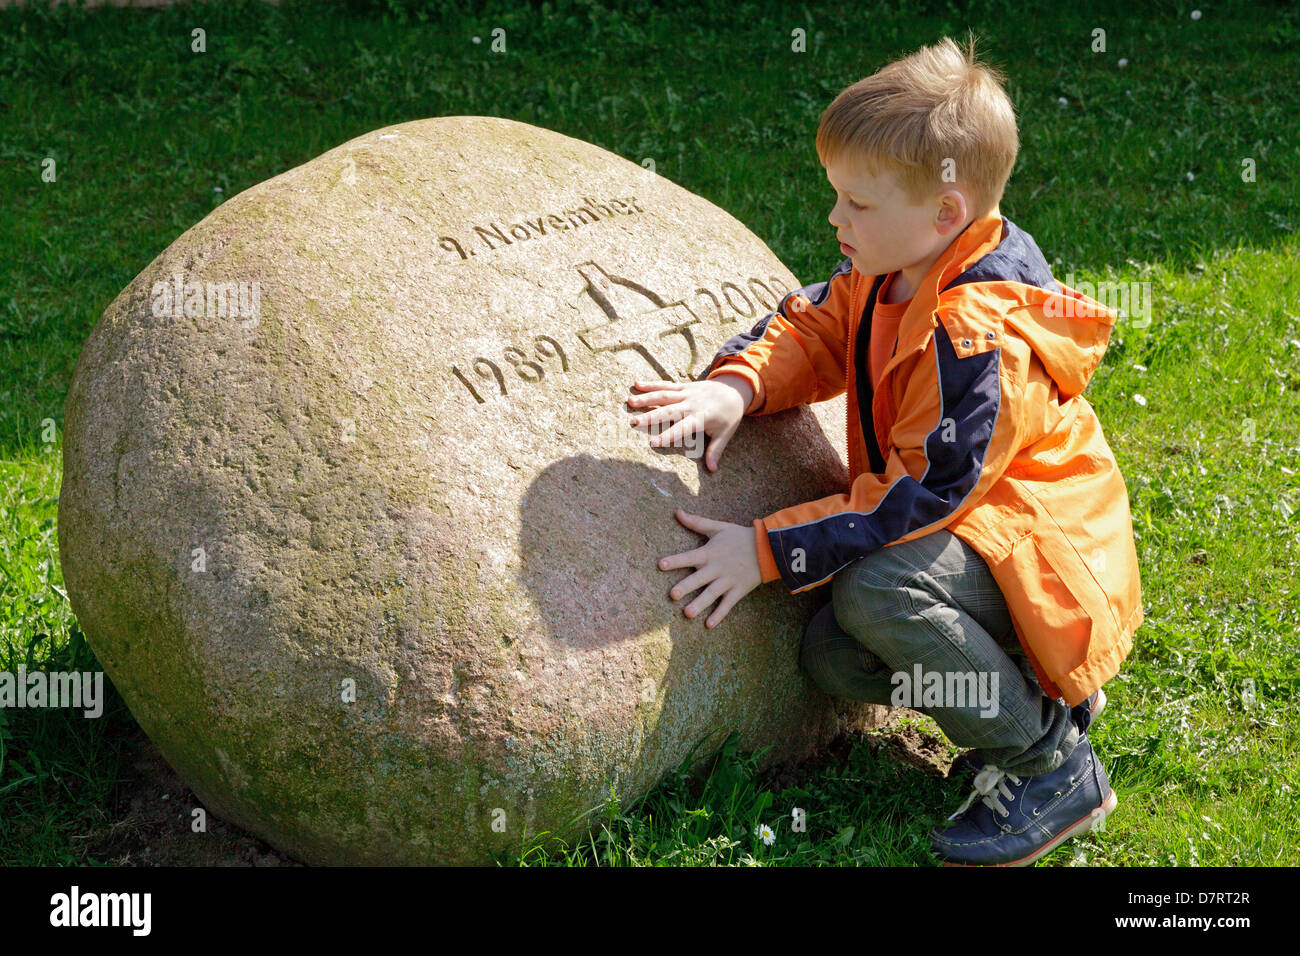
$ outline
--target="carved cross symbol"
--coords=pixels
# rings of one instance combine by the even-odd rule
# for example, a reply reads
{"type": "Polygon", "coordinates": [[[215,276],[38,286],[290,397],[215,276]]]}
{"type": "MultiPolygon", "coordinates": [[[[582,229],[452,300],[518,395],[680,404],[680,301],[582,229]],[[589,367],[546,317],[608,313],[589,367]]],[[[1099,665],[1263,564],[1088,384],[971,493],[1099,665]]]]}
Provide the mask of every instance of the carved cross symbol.
{"type": "Polygon", "coordinates": [[[675,376],[657,359],[653,349],[668,336],[678,334],[686,341],[690,356],[686,366],[676,371],[688,380],[692,377],[691,369],[697,361],[697,348],[690,326],[700,321],[684,302],[667,303],[662,297],[632,280],[610,275],[592,261],[575,266],[587,283],[586,290],[610,319],[609,323],[591,327],[578,333],[580,340],[594,352],[630,349],[640,354],[663,380],[674,380],[675,376]],[[634,315],[620,315],[612,300],[615,285],[630,289],[649,300],[656,308],[634,315]]]}

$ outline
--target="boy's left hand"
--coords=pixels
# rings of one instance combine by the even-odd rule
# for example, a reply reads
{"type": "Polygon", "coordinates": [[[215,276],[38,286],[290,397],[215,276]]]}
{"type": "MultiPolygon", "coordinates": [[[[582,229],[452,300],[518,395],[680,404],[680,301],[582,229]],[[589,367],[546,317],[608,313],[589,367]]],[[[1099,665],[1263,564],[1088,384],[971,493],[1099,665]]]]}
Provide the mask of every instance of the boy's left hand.
{"type": "Polygon", "coordinates": [[[658,565],[661,570],[689,567],[697,568],[695,572],[673,586],[668,595],[673,601],[706,585],[705,591],[685,608],[684,615],[691,619],[721,597],[717,610],[706,620],[706,627],[716,627],[737,602],[762,582],[753,527],[719,521],[677,509],[676,516],[683,525],[696,532],[708,535],[710,541],[697,549],[662,558],[658,565]]]}

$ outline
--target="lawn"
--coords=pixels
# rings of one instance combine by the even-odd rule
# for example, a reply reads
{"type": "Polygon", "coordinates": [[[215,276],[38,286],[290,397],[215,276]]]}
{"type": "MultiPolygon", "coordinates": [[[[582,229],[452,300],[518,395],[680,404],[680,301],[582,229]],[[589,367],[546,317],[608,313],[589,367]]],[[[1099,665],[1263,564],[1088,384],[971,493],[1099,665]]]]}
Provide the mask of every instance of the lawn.
{"type": "MultiPolygon", "coordinates": [[[[485,4],[471,15],[458,4],[284,2],[212,3],[158,10],[0,9],[0,461],[0,669],[98,670],[63,591],[56,534],[64,398],[80,348],[105,306],[157,254],[225,198],[373,128],[435,115],[499,114],[591,141],[668,177],[740,218],[805,282],[821,280],[842,257],[826,219],[832,198],[812,142],[820,113],[842,87],[918,46],[974,28],[988,57],[1005,71],[1019,119],[1022,149],[1000,209],[1034,236],[1062,281],[1136,283],[1143,307],[1121,321],[1088,391],[1127,482],[1138,540],[1146,619],[1091,736],[1121,799],[1104,832],[1064,844],[1041,865],[1300,865],[1300,700],[1300,177],[1300,8],[1281,3],[1185,4],[973,2],[896,4],[866,13],[863,4],[720,3],[673,13],[652,2],[485,4]],[[806,30],[806,53],[790,50],[794,30],[806,30]],[[207,52],[193,53],[193,29],[203,28],[207,52]],[[495,29],[505,30],[506,53],[490,50],[495,29]]],[[[565,850],[524,848],[511,864],[931,864],[925,833],[965,796],[939,770],[954,751],[929,719],[910,711],[888,728],[841,743],[815,765],[757,775],[754,757],[724,745],[707,780],[676,773],[636,805],[602,807],[592,840],[565,850]],[[794,807],[807,813],[803,833],[790,827],[794,807]],[[753,836],[759,823],[774,829],[771,846],[753,836]]],[[[141,863],[149,836],[121,832],[139,785],[142,734],[115,693],[93,721],[59,710],[0,710],[0,863],[141,863]]]]}

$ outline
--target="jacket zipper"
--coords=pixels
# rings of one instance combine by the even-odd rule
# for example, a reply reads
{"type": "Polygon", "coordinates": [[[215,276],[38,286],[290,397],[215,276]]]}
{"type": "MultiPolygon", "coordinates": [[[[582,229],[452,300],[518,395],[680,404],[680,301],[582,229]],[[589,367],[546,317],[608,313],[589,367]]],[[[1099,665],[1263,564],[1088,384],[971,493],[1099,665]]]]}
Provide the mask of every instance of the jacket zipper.
{"type": "Polygon", "coordinates": [[[852,391],[847,393],[853,395],[858,412],[858,429],[868,462],[855,461],[851,416],[846,407],[846,441],[849,447],[850,463],[854,479],[866,467],[876,468],[877,457],[881,460],[880,469],[884,470],[884,447],[880,441],[880,434],[876,427],[875,405],[880,389],[870,388],[870,400],[867,404],[866,413],[871,416],[870,425],[870,441],[862,420],[863,404],[855,401],[859,396],[859,390],[856,383],[857,373],[855,360],[857,332],[869,308],[874,309],[874,295],[883,279],[873,276],[871,292],[866,295],[860,311],[855,301],[853,325],[847,338],[848,350],[846,357],[846,383],[852,385],[852,391]],[[879,453],[874,457],[872,453],[873,448],[879,453]]]}
{"type": "Polygon", "coordinates": [[[845,397],[845,425],[846,443],[849,459],[849,473],[850,488],[857,474],[855,464],[855,442],[851,422],[851,396],[855,396],[856,383],[854,381],[852,357],[854,340],[859,319],[858,312],[858,292],[862,285],[860,277],[855,280],[855,288],[851,300],[851,308],[849,333],[846,337],[846,381],[848,385],[845,397]]]}

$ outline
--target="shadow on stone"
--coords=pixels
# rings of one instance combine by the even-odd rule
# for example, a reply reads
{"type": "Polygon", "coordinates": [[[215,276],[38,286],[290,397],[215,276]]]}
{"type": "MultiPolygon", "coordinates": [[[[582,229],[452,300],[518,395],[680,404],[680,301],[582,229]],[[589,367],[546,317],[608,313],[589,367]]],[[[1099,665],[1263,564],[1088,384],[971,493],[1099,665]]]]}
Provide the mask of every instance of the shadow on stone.
{"type": "MultiPolygon", "coordinates": [[[[829,588],[792,596],[779,581],[758,587],[735,605],[717,628],[705,628],[709,610],[687,619],[682,612],[699,591],[673,602],[667,592],[694,569],[658,570],[658,559],[702,546],[708,539],[682,526],[673,513],[676,508],[748,526],[751,506],[724,467],[713,474],[698,459],[699,493],[694,493],[677,474],[645,464],[583,454],[561,459],[543,469],[529,486],[520,504],[521,581],[542,617],[551,645],[550,656],[568,660],[580,672],[564,700],[593,727],[623,726],[641,766],[675,767],[700,742],[693,765],[697,771],[732,730],[739,731],[741,749],[772,748],[761,764],[766,767],[806,757],[844,725],[870,726],[875,715],[866,705],[832,701],[797,669],[798,649],[806,623],[829,597],[829,588]]],[[[741,430],[763,429],[771,424],[744,422],[741,430]]],[[[741,468],[746,455],[737,455],[731,464],[741,468]]]]}

